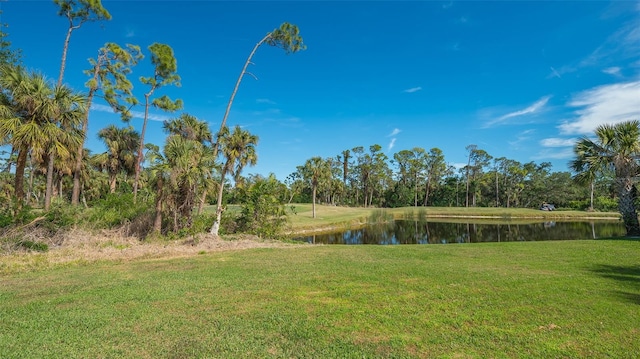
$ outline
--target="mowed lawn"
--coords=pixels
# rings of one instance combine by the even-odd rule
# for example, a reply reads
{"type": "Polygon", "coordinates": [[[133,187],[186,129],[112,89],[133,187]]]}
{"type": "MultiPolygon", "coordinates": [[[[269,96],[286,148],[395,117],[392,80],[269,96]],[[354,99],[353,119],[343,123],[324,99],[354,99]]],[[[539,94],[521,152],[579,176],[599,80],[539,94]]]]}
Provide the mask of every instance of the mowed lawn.
{"type": "Polygon", "coordinates": [[[640,358],[640,242],[636,240],[587,240],[583,241],[383,246],[299,246],[208,253],[187,258],[68,264],[51,269],[1,275],[0,280],[0,358],[446,358],[640,358]]]}

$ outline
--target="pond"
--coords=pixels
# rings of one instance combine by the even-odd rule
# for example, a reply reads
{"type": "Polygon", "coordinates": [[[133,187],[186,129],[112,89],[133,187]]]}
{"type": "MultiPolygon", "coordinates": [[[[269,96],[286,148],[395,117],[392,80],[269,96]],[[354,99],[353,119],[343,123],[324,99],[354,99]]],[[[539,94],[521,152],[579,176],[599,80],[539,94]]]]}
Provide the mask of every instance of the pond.
{"type": "Polygon", "coordinates": [[[427,220],[396,220],[383,223],[371,224],[362,228],[338,231],[334,233],[326,233],[293,238],[295,240],[319,244],[431,244],[498,242],[561,240],[594,239],[608,237],[617,237],[625,235],[625,228],[621,221],[554,221],[520,222],[455,221],[447,222],[439,220],[435,221],[427,220]]]}

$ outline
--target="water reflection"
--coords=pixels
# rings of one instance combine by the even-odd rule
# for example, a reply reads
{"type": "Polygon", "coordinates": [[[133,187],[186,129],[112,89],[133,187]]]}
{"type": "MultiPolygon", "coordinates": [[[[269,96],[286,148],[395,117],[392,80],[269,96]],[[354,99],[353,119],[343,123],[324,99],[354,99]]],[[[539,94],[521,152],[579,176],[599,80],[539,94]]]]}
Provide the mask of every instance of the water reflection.
{"type": "Polygon", "coordinates": [[[311,243],[326,244],[433,244],[460,243],[497,242],[531,241],[558,240],[569,240],[624,236],[625,230],[621,222],[615,221],[599,221],[560,222],[552,221],[533,223],[471,223],[467,222],[459,223],[419,220],[397,220],[384,223],[372,224],[360,229],[353,229],[335,233],[323,234],[301,237],[294,239],[311,243]]]}

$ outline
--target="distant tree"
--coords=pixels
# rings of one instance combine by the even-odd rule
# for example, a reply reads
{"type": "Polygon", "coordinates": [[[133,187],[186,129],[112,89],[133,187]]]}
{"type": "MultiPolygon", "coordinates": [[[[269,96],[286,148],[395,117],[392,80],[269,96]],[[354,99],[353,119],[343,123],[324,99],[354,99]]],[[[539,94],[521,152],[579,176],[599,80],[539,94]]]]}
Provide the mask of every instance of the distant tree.
{"type": "Polygon", "coordinates": [[[447,167],[444,155],[439,148],[433,148],[426,154],[425,173],[426,180],[425,183],[425,195],[424,206],[428,205],[431,192],[433,188],[436,188],[442,178],[447,172],[447,167]]]}
{"type": "Polygon", "coordinates": [[[225,158],[225,162],[221,170],[219,191],[218,189],[216,212],[216,217],[210,233],[217,236],[219,232],[223,206],[222,201],[223,197],[225,176],[228,173],[236,175],[247,165],[254,165],[257,161],[257,157],[255,148],[258,142],[258,137],[236,125],[232,133],[227,130],[223,132],[223,136],[219,138],[221,150],[225,158]]]}
{"type": "Polygon", "coordinates": [[[171,85],[180,86],[180,77],[177,73],[177,62],[171,47],[165,44],[155,43],[149,46],[149,50],[151,53],[151,62],[154,67],[154,75],[147,77],[140,77],[140,81],[144,84],[150,86],[149,91],[144,94],[145,104],[144,117],[135,169],[135,173],[133,189],[135,201],[137,195],[141,168],[141,164],[143,159],[144,141],[149,115],[149,110],[150,106],[166,111],[172,112],[181,109],[183,104],[181,99],[174,101],[165,95],[151,100],[151,97],[158,88],[171,85]]]}
{"type": "Polygon", "coordinates": [[[245,74],[253,75],[247,69],[253,57],[257,50],[261,45],[266,43],[267,45],[282,48],[288,54],[295,53],[306,49],[301,36],[300,36],[298,26],[285,22],[279,27],[266,34],[254,47],[249,55],[237,80],[227,105],[219,130],[216,135],[214,146],[214,156],[218,155],[220,144],[220,138],[225,130],[226,126],[226,122],[234,99],[240,84],[245,74]]]}
{"type": "Polygon", "coordinates": [[[610,168],[615,172],[615,181],[619,202],[619,210],[621,214],[626,228],[627,236],[640,236],[640,226],[635,205],[637,194],[637,189],[636,185],[637,177],[640,173],[640,167],[638,160],[640,153],[640,121],[628,121],[612,125],[607,124],[597,127],[595,131],[596,138],[592,139],[585,137],[578,140],[574,147],[575,158],[572,162],[573,169],[578,172],[597,172],[601,169],[610,168]]]}
{"type": "Polygon", "coordinates": [[[331,176],[330,168],[327,162],[320,157],[313,157],[307,160],[303,166],[299,166],[298,170],[301,174],[301,176],[307,184],[312,189],[312,218],[316,218],[316,196],[318,187],[331,176]]]}

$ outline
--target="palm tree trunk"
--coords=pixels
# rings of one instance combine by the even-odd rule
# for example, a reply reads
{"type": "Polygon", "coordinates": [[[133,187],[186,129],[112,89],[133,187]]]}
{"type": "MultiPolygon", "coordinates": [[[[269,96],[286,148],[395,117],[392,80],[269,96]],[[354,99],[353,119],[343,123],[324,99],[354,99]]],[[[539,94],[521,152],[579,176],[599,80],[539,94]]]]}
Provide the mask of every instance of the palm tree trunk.
{"type": "Polygon", "coordinates": [[[313,186],[312,191],[312,218],[316,219],[316,194],[317,186],[313,186]]]}
{"type": "Polygon", "coordinates": [[[162,176],[158,176],[158,187],[156,197],[155,210],[156,208],[155,218],[154,220],[153,231],[160,234],[162,227],[162,198],[163,184],[163,180],[162,176]]]}
{"type": "Polygon", "coordinates": [[[17,206],[19,210],[22,206],[25,198],[24,191],[24,172],[26,165],[27,158],[28,152],[26,149],[20,149],[18,152],[18,157],[16,163],[16,169],[14,186],[15,190],[15,194],[17,201],[17,206]]]}
{"type": "MultiPolygon", "coordinates": [[[[89,111],[91,107],[92,102],[95,92],[96,91],[92,88],[89,92],[87,99],[87,112],[86,112],[82,127],[82,133],[83,135],[82,140],[78,147],[76,154],[76,160],[75,167],[73,175],[73,186],[71,202],[72,205],[78,205],[80,196],[80,178],[82,167],[83,154],[84,144],[88,128],[89,111]]],[[[94,71],[94,80],[97,81],[99,67],[97,65],[94,71]]]]}
{"type": "Polygon", "coordinates": [[[53,150],[50,150],[47,167],[46,186],[45,195],[44,210],[47,211],[49,210],[53,193],[53,182],[54,162],[55,158],[53,150]]]}
{"type": "Polygon", "coordinates": [[[208,189],[204,189],[200,199],[199,204],[197,211],[198,216],[199,215],[201,214],[203,210],[204,204],[206,202],[207,190],[208,189]]]}
{"type": "Polygon", "coordinates": [[[116,192],[117,179],[117,175],[115,174],[109,174],[109,179],[110,193],[112,193],[112,194],[116,192]]]}
{"type": "Polygon", "coordinates": [[[636,189],[630,178],[618,179],[619,193],[619,208],[626,230],[626,236],[640,236],[640,223],[639,223],[634,201],[636,196],[636,189]]]}

